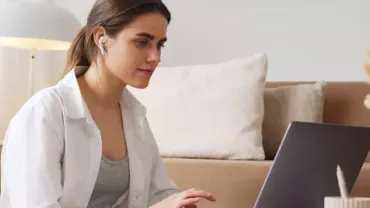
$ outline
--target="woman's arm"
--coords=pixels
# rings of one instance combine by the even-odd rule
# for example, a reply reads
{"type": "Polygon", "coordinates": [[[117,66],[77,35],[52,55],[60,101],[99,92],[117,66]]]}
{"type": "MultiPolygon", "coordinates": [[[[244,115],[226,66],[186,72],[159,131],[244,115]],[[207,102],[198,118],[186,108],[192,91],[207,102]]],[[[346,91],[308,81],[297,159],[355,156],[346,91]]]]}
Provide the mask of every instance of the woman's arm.
{"type": "Polygon", "coordinates": [[[2,197],[6,197],[9,202],[11,208],[62,208],[58,202],[62,192],[61,177],[61,157],[63,150],[63,128],[61,111],[56,111],[50,106],[50,102],[45,104],[41,102],[25,105],[16,115],[10,123],[5,137],[2,155],[2,197]],[[49,112],[53,109],[53,113],[49,112]]]}
{"type": "Polygon", "coordinates": [[[180,192],[176,185],[171,179],[168,174],[167,170],[163,163],[162,159],[160,157],[159,150],[149,126],[146,118],[144,121],[144,128],[148,133],[151,138],[149,139],[151,143],[153,156],[153,164],[152,175],[149,194],[149,204],[152,205],[172,195],[180,192]]]}
{"type": "Polygon", "coordinates": [[[146,129],[150,135],[153,148],[152,150],[153,154],[153,166],[149,197],[149,204],[150,208],[165,208],[170,207],[193,208],[197,208],[196,204],[202,198],[210,201],[214,201],[216,200],[211,193],[204,191],[205,190],[189,189],[181,192],[176,185],[171,179],[168,174],[167,170],[160,156],[159,150],[148,124],[148,122],[145,118],[144,125],[146,129]]]}

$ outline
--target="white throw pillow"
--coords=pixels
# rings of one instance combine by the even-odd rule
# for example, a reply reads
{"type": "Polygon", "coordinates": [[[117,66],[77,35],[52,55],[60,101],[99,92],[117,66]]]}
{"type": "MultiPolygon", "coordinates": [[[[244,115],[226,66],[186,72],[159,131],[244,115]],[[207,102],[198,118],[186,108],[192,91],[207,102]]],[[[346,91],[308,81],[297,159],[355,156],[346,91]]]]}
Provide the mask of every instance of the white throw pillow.
{"type": "Polygon", "coordinates": [[[264,112],[263,94],[268,65],[267,54],[259,53],[252,56],[240,58],[219,64],[197,65],[169,67],[158,67],[152,78],[149,86],[145,89],[128,88],[147,108],[147,118],[150,126],[159,148],[162,157],[179,157],[225,159],[248,159],[263,160],[265,156],[262,143],[262,124],[264,112]]]}

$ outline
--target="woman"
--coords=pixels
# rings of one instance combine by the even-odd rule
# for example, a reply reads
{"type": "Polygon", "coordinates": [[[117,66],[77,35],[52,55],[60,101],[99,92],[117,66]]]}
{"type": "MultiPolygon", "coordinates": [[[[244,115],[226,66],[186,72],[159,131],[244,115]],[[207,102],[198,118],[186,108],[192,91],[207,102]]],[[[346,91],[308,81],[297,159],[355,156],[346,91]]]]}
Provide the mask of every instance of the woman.
{"type": "Polygon", "coordinates": [[[159,155],[157,146],[149,128],[145,115],[145,108],[125,89],[126,84],[140,89],[147,87],[152,73],[160,61],[161,50],[166,40],[166,31],[171,18],[170,12],[160,0],[98,0],[94,5],[88,17],[86,26],[82,28],[74,40],[68,53],[65,77],[55,86],[42,90],[29,99],[10,122],[4,142],[2,156],[2,194],[0,204],[2,208],[74,208],[93,207],[106,208],[110,207],[135,208],[147,207],[160,208],[194,207],[201,197],[214,202],[212,194],[205,191],[192,189],[180,192],[169,177],[159,155]]]}

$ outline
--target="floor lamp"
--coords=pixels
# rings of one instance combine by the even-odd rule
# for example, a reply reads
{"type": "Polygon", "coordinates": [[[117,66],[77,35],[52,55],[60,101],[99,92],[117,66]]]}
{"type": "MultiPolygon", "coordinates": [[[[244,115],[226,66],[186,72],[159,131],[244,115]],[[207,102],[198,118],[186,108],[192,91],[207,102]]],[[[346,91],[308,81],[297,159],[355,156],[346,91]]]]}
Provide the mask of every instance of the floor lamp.
{"type": "Polygon", "coordinates": [[[29,77],[29,96],[32,96],[33,90],[34,71],[36,56],[36,51],[40,50],[43,51],[47,50],[60,51],[66,50],[70,47],[70,42],[81,26],[78,20],[69,12],[55,5],[51,1],[39,2],[4,1],[6,2],[0,4],[0,46],[27,49],[30,51],[29,77]]]}

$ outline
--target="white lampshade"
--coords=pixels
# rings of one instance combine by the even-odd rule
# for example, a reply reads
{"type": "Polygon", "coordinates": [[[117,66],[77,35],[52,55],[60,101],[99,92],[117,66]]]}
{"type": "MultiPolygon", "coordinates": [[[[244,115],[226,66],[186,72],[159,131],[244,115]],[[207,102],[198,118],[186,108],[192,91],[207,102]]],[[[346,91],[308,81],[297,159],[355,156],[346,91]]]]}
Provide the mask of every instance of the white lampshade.
{"type": "Polygon", "coordinates": [[[53,4],[45,2],[21,2],[11,1],[11,2],[0,3],[0,45],[2,46],[36,50],[66,50],[68,49],[73,38],[76,34],[81,26],[78,20],[69,12],[53,4]]]}

